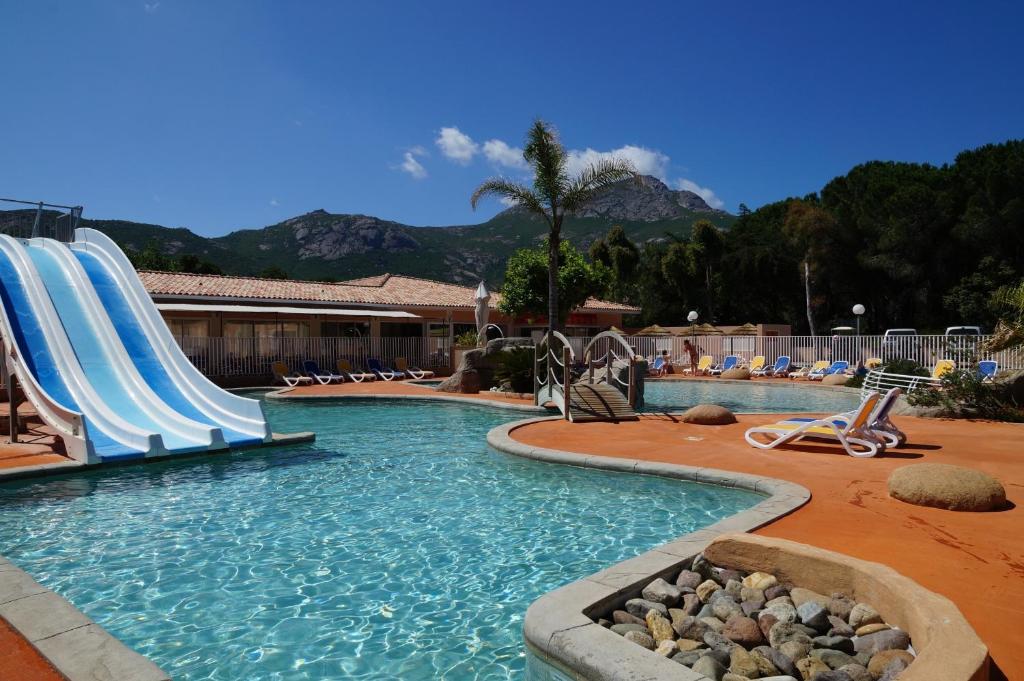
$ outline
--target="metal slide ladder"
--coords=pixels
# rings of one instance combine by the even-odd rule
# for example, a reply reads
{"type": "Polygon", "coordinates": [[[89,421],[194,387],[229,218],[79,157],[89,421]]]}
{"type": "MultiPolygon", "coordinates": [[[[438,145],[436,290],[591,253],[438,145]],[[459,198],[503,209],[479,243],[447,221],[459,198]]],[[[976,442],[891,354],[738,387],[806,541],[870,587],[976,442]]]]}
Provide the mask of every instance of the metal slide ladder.
{"type": "Polygon", "coordinates": [[[573,380],[572,371],[576,357],[569,340],[560,332],[548,332],[535,347],[534,370],[535,386],[534,393],[536,405],[552,404],[558,408],[566,419],[573,422],[634,420],[638,418],[635,408],[637,392],[636,356],[626,340],[615,332],[607,331],[595,336],[584,350],[584,372],[577,380],[573,380]],[[615,361],[625,361],[628,368],[628,381],[623,381],[615,374],[615,361]]]}

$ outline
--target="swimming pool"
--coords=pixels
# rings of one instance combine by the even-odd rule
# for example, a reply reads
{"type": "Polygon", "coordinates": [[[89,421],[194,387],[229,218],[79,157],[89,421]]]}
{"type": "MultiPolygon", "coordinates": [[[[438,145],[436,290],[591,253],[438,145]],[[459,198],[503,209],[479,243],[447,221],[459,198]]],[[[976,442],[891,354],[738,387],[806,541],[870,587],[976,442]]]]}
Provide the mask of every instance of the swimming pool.
{"type": "Polygon", "coordinates": [[[317,430],[318,442],[0,485],[0,553],[64,596],[130,646],[152,659],[176,679],[503,679],[520,677],[526,664],[520,630],[527,605],[543,593],[668,540],[754,505],[762,498],[740,490],[540,463],[494,453],[483,442],[489,428],[522,416],[490,407],[436,402],[347,401],[303,404],[269,401],[267,414],[276,431],[317,430]]]}
{"type": "Polygon", "coordinates": [[[857,393],[796,384],[775,384],[767,381],[743,382],[684,380],[646,381],[644,412],[676,412],[683,411],[697,404],[711,403],[720,405],[737,412],[761,413],[823,412],[833,414],[856,408],[860,401],[857,393]]]}

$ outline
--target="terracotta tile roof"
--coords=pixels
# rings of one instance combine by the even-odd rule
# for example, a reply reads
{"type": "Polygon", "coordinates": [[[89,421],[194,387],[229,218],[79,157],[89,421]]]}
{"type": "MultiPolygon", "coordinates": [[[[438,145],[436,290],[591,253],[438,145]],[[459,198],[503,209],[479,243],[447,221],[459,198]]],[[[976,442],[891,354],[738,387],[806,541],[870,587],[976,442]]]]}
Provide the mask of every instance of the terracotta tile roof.
{"type": "MultiPolygon", "coordinates": [[[[143,270],[138,273],[150,295],[171,298],[246,299],[256,301],[285,301],[375,306],[406,307],[475,308],[475,288],[402,275],[385,274],[335,283],[266,279],[247,277],[162,272],[143,270]]],[[[608,311],[630,313],[638,310],[629,306],[589,299],[582,309],[589,311],[608,311]]],[[[496,293],[490,299],[490,307],[495,308],[501,296],[496,293]]]]}

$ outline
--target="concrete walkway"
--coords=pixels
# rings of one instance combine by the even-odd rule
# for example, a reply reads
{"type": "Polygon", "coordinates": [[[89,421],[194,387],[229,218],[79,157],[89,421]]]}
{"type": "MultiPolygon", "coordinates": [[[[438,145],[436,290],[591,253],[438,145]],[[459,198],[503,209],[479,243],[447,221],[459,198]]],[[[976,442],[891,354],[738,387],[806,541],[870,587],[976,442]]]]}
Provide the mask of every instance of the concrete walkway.
{"type": "Polygon", "coordinates": [[[512,438],[525,444],[575,452],[711,467],[784,479],[803,485],[813,492],[810,503],[756,533],[797,541],[885,564],[954,601],[990,649],[997,669],[994,678],[1024,679],[1024,425],[899,417],[898,423],[909,436],[908,446],[874,459],[853,459],[836,446],[809,444],[768,451],[753,449],[743,439],[743,431],[749,426],[774,420],[772,415],[739,415],[740,424],[725,426],[686,425],[669,415],[649,415],[636,422],[574,424],[559,420],[544,421],[512,430],[512,438]],[[979,468],[1003,481],[1012,508],[991,513],[961,513],[910,505],[888,497],[886,481],[893,468],[920,462],[937,462],[979,468]]]}

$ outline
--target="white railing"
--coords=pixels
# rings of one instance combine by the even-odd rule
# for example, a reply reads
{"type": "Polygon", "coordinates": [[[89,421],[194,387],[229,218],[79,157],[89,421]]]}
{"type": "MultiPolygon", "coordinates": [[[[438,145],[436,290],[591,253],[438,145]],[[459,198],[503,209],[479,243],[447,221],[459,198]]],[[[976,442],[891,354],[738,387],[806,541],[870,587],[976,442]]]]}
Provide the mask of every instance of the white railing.
{"type": "Polygon", "coordinates": [[[928,376],[924,377],[891,373],[873,370],[869,372],[865,378],[861,391],[861,398],[866,397],[868,393],[874,391],[883,394],[895,387],[901,388],[902,394],[907,395],[917,390],[940,387],[942,380],[928,376]]]}
{"type": "MultiPolygon", "coordinates": [[[[900,336],[886,338],[877,335],[847,336],[755,336],[699,335],[695,336],[626,336],[627,340],[638,355],[652,359],[664,350],[670,352],[673,364],[680,365],[688,362],[683,346],[684,341],[691,340],[697,346],[699,354],[711,354],[718,362],[728,355],[737,355],[749,362],[754,356],[764,355],[769,365],[779,356],[788,355],[794,364],[801,365],[811,364],[818,360],[846,360],[854,368],[859,361],[874,358],[888,359],[899,358],[911,359],[930,369],[939,359],[951,359],[960,367],[965,367],[973,361],[988,359],[998,361],[1000,372],[1013,369],[1024,369],[1024,348],[1016,348],[988,354],[980,349],[989,336],[973,337],[948,337],[940,335],[900,336]]],[[[581,352],[591,339],[584,337],[569,337],[570,342],[576,352],[581,352]]]]}
{"type": "Polygon", "coordinates": [[[367,358],[378,358],[386,365],[391,365],[396,357],[405,357],[411,366],[430,368],[447,368],[450,363],[450,351],[448,338],[364,337],[239,338],[219,337],[176,337],[187,357],[208,377],[243,376],[268,376],[272,374],[271,365],[277,361],[283,361],[293,370],[301,370],[304,360],[314,360],[325,370],[333,369],[338,359],[347,359],[356,369],[365,369],[367,358]]]}

